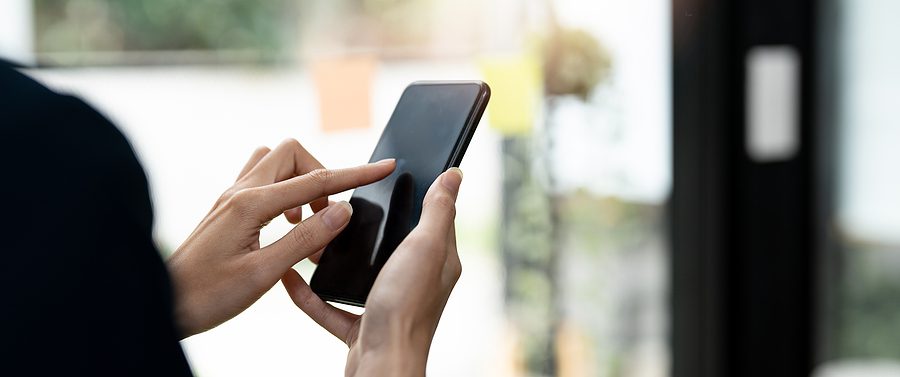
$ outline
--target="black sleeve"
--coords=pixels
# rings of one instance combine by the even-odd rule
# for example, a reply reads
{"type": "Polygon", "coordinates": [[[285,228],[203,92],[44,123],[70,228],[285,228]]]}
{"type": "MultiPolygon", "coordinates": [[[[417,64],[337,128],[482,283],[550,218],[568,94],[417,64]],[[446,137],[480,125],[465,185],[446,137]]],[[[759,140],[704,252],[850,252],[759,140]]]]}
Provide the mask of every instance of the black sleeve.
{"type": "Polygon", "coordinates": [[[0,375],[151,375],[168,376],[191,375],[174,327],[172,296],[166,268],[152,241],[152,212],[146,177],[127,140],[109,121],[78,99],[54,93],[12,69],[0,65],[0,160],[3,166],[0,187],[0,243],[3,255],[0,266],[0,375]]]}

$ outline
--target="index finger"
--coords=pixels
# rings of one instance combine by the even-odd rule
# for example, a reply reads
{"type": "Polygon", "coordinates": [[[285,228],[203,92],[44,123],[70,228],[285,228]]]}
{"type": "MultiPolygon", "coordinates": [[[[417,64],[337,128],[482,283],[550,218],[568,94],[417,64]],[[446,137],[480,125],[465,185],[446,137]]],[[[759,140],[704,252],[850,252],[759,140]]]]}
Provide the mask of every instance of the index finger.
{"type": "Polygon", "coordinates": [[[260,194],[265,196],[265,200],[258,200],[260,222],[269,220],[286,210],[307,203],[315,199],[338,193],[375,182],[382,179],[391,173],[395,167],[395,159],[387,159],[377,162],[351,168],[329,170],[325,169],[319,169],[303,175],[266,186],[258,188],[260,194]]]}

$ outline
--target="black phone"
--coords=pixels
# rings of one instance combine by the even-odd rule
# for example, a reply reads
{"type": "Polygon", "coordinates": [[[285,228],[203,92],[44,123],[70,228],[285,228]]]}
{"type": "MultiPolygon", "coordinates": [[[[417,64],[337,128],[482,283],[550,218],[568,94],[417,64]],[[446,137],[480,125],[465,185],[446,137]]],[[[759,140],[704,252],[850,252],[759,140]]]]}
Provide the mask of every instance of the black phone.
{"type": "Polygon", "coordinates": [[[326,248],[313,275],[310,283],[312,290],[325,300],[359,306],[363,306],[379,272],[392,253],[419,221],[424,195],[435,179],[445,170],[459,165],[489,100],[490,90],[486,83],[478,81],[419,81],[411,84],[404,91],[370,159],[371,163],[387,158],[396,158],[396,169],[387,177],[375,183],[357,188],[350,199],[353,211],[349,224],[326,248]]]}

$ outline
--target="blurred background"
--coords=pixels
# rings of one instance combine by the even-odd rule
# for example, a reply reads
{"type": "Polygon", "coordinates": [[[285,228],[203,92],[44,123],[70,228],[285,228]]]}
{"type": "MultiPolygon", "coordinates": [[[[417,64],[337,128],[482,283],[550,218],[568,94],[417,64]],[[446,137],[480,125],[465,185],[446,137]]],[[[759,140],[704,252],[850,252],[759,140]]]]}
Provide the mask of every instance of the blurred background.
{"type": "MultiPolygon", "coordinates": [[[[683,264],[703,264],[670,240],[682,207],[672,183],[707,174],[700,159],[693,169],[680,169],[674,150],[693,147],[674,135],[678,88],[706,85],[679,77],[678,54],[694,54],[701,64],[710,58],[699,51],[681,51],[673,31],[705,24],[704,1],[633,0],[333,0],[329,1],[159,0],[6,0],[0,4],[0,56],[24,64],[26,72],[54,89],[80,95],[114,121],[130,139],[149,176],[156,215],[155,234],[161,252],[168,255],[186,238],[256,147],[295,137],[329,168],[365,163],[405,86],[416,80],[479,79],[492,85],[492,100],[462,164],[466,177],[458,204],[457,231],[464,272],[438,328],[427,371],[434,376],[665,376],[679,373],[679,337],[693,337],[672,332],[673,307],[710,292],[680,285],[683,264]]],[[[787,154],[817,161],[802,171],[812,175],[817,209],[809,228],[824,224],[827,242],[809,245],[809,268],[810,319],[805,370],[820,376],[899,376],[900,367],[900,176],[892,162],[900,161],[900,127],[893,112],[900,94],[900,54],[891,35],[900,35],[899,3],[888,0],[808,1],[836,10],[821,18],[818,7],[802,11],[816,17],[811,45],[828,62],[814,67],[828,75],[802,77],[841,94],[829,97],[828,142],[814,153],[787,141],[787,154]]],[[[347,348],[304,316],[278,285],[249,310],[217,328],[181,342],[197,376],[282,375],[341,375],[347,348]]],[[[291,227],[280,218],[263,232],[263,243],[272,242],[291,227]]],[[[742,198],[710,196],[711,208],[738,208],[742,198]]],[[[800,142],[812,140],[807,129],[826,129],[803,120],[800,142]]],[[[729,274],[733,261],[714,264],[716,277],[729,274]]],[[[304,261],[296,266],[307,279],[315,267],[304,261]]],[[[711,100],[710,113],[732,111],[711,100]]],[[[712,300],[734,312],[735,301],[712,300]]],[[[713,368],[699,375],[735,375],[713,368]]],[[[787,60],[787,72],[806,65],[787,60]]],[[[805,118],[814,111],[805,106],[798,116],[805,118]]],[[[794,283],[779,280],[773,291],[794,283]]]]}

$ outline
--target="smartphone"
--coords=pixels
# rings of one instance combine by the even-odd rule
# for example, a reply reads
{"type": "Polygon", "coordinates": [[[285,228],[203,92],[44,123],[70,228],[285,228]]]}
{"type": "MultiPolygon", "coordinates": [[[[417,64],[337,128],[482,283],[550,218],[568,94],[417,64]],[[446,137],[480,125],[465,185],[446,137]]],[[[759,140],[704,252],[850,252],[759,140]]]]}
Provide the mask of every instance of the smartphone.
{"type": "Polygon", "coordinates": [[[312,290],[325,300],[358,306],[363,306],[379,272],[395,249],[418,223],[425,193],[437,177],[446,170],[459,165],[489,100],[490,90],[486,83],[478,81],[419,81],[411,84],[404,91],[370,159],[371,163],[387,158],[396,158],[396,168],[392,174],[378,182],[357,188],[349,201],[354,210],[348,226],[326,247],[310,282],[312,290]]]}

